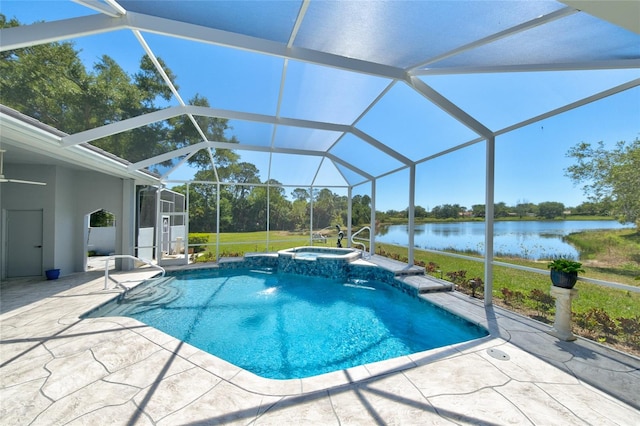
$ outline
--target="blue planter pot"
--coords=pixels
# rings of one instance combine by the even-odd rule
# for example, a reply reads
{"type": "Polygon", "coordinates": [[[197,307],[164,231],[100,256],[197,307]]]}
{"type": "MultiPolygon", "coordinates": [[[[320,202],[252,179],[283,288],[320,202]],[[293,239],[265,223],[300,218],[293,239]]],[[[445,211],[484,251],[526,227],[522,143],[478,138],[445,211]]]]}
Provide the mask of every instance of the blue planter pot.
{"type": "Polygon", "coordinates": [[[570,289],[574,287],[577,281],[578,273],[576,272],[568,273],[555,270],[551,269],[550,274],[551,280],[554,286],[570,289]]]}
{"type": "Polygon", "coordinates": [[[60,273],[60,269],[49,269],[51,270],[46,270],[45,273],[47,280],[55,280],[59,278],[60,273]]]}

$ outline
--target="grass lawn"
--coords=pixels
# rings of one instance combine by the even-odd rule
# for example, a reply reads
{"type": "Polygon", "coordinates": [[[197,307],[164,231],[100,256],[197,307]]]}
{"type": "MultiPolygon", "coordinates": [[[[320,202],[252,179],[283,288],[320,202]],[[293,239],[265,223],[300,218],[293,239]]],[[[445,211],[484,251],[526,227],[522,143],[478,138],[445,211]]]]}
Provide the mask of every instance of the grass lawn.
{"type": "MultiPolygon", "coordinates": [[[[220,257],[226,257],[241,256],[246,253],[261,252],[274,252],[284,249],[299,246],[306,246],[310,245],[309,234],[301,232],[299,233],[284,231],[269,231],[269,238],[268,249],[267,246],[267,231],[260,231],[256,232],[234,233],[220,233],[220,257]]],[[[209,234],[209,242],[205,251],[211,253],[215,258],[216,242],[216,234],[209,234]]],[[[335,244],[334,237],[328,236],[326,242],[318,241],[313,242],[313,246],[332,246],[335,244]]]]}
{"type": "Polygon", "coordinates": [[[619,230],[595,231],[572,233],[566,237],[567,241],[576,247],[581,254],[581,260],[595,279],[601,276],[616,276],[619,282],[631,284],[635,277],[640,277],[640,232],[634,229],[621,229],[619,230]]]}

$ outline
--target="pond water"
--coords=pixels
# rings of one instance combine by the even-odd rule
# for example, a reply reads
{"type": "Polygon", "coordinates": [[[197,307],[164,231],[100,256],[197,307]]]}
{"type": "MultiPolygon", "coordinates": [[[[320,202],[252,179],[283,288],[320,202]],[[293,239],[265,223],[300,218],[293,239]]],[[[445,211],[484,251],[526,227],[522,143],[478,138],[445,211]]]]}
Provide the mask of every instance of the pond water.
{"type": "MultiPolygon", "coordinates": [[[[494,223],[494,256],[513,256],[536,260],[560,257],[579,259],[579,254],[576,248],[564,241],[563,237],[571,233],[587,230],[608,229],[618,229],[632,227],[632,224],[621,224],[616,221],[577,221],[568,220],[564,221],[498,221],[494,223]]],[[[416,225],[415,230],[414,243],[417,248],[485,254],[484,233],[485,226],[484,222],[448,222],[446,223],[430,223],[416,225]]],[[[391,225],[381,228],[375,241],[408,246],[408,225],[391,225]]]]}

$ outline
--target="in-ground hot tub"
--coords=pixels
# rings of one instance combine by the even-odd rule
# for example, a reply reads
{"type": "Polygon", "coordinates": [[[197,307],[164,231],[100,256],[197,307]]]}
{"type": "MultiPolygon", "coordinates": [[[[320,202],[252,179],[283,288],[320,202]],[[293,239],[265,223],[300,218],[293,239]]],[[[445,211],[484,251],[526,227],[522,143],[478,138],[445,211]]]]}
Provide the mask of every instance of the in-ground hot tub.
{"type": "Polygon", "coordinates": [[[359,250],[350,248],[336,248],[322,247],[304,246],[278,251],[278,270],[285,273],[293,273],[303,275],[308,275],[337,278],[346,276],[347,270],[347,265],[357,259],[361,258],[361,253],[359,250]]]}

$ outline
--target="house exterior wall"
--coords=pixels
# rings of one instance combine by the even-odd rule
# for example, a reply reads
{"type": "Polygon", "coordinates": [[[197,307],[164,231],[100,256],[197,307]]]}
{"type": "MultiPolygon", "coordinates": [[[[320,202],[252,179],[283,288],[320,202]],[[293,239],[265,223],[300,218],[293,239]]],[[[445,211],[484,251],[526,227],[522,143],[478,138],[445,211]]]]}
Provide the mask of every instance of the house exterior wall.
{"type": "Polygon", "coordinates": [[[54,209],[54,224],[55,230],[54,234],[55,238],[53,242],[54,248],[54,258],[52,267],[61,269],[61,274],[66,274],[77,271],[74,259],[74,255],[76,251],[73,242],[77,236],[75,223],[78,219],[74,213],[76,200],[81,200],[85,196],[80,192],[73,191],[76,180],[73,171],[60,167],[56,167],[55,182],[50,186],[55,187],[55,197],[53,201],[54,209]]]}
{"type": "Polygon", "coordinates": [[[116,222],[116,230],[115,253],[122,254],[121,245],[122,240],[121,236],[123,223],[122,186],[122,179],[116,178],[93,172],[75,171],[76,180],[75,191],[83,196],[77,198],[75,204],[75,214],[77,218],[75,222],[78,238],[74,239],[76,251],[81,255],[75,258],[75,271],[84,271],[86,253],[86,241],[84,240],[85,232],[85,216],[102,209],[114,214],[116,222]]]}
{"type": "Polygon", "coordinates": [[[111,226],[107,227],[90,227],[88,234],[88,250],[92,250],[96,252],[97,255],[104,255],[115,252],[116,228],[111,226]]]}
{"type": "MultiPolygon", "coordinates": [[[[43,271],[54,267],[55,216],[54,212],[55,186],[50,185],[55,181],[55,166],[14,165],[5,164],[4,174],[13,178],[33,181],[46,182],[48,186],[6,183],[1,184],[2,188],[0,194],[0,208],[3,222],[0,228],[0,239],[2,250],[0,257],[0,264],[2,268],[0,272],[0,278],[6,278],[6,258],[8,250],[15,250],[15,247],[8,247],[5,222],[7,210],[43,210],[43,226],[42,255],[43,271]]],[[[18,256],[27,255],[18,252],[18,256]]]]}
{"type": "MultiPolygon", "coordinates": [[[[135,204],[130,201],[135,199],[129,195],[135,190],[135,182],[91,171],[83,171],[59,166],[25,165],[5,164],[5,175],[18,179],[47,182],[46,186],[19,184],[3,184],[0,193],[0,210],[43,210],[43,270],[54,268],[61,268],[61,275],[84,271],[86,254],[85,227],[85,216],[97,210],[104,209],[113,213],[116,217],[116,253],[132,254],[131,245],[134,233],[135,204]]],[[[0,239],[3,252],[12,248],[5,247],[6,233],[4,229],[0,229],[0,239]]],[[[6,275],[4,271],[6,254],[2,252],[0,256],[3,269],[0,274],[3,279],[6,275]]]]}

